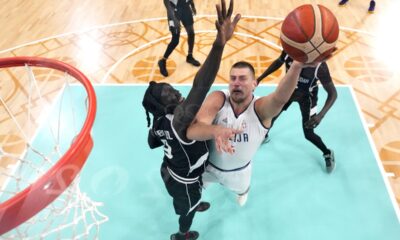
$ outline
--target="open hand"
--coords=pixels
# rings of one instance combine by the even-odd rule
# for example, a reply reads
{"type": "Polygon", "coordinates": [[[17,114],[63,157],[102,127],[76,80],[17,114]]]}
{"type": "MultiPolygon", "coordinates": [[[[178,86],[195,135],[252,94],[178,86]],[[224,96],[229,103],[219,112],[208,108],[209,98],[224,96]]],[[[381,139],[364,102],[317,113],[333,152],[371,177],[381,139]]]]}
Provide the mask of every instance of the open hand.
{"type": "Polygon", "coordinates": [[[234,138],[235,134],[238,134],[242,132],[242,130],[239,130],[231,128],[227,128],[222,126],[218,126],[215,130],[214,134],[215,144],[216,150],[219,152],[224,152],[232,154],[235,152],[234,148],[231,144],[231,139],[234,138]]]}
{"type": "Polygon", "coordinates": [[[226,5],[225,0],[221,0],[221,5],[216,5],[217,14],[219,19],[215,22],[218,33],[217,34],[217,38],[215,44],[217,44],[221,46],[224,46],[227,41],[232,37],[234,30],[237,24],[241,17],[241,15],[237,14],[233,20],[231,22],[231,18],[233,11],[234,0],[230,0],[230,5],[227,13],[226,9],[226,5]]]}

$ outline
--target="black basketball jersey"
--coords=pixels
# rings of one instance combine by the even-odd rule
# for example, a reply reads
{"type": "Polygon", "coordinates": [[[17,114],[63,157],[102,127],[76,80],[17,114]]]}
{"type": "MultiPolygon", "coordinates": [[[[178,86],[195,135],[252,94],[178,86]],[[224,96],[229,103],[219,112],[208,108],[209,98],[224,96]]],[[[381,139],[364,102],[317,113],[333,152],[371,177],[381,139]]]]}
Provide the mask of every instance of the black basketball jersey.
{"type": "MultiPolygon", "coordinates": [[[[322,62],[315,67],[303,68],[300,74],[297,84],[296,90],[301,91],[307,93],[312,93],[316,91],[318,80],[323,84],[327,83],[332,82],[328,67],[326,62],[322,62]]],[[[281,53],[280,60],[285,62],[286,72],[289,68],[293,61],[291,57],[284,52],[281,53]]]]}
{"type": "Polygon", "coordinates": [[[186,178],[195,178],[199,176],[204,172],[206,160],[208,160],[209,152],[207,145],[205,141],[199,141],[185,142],[179,138],[172,125],[173,115],[169,114],[156,119],[153,125],[153,132],[160,140],[164,145],[164,156],[163,160],[167,165],[168,168],[174,172],[171,175],[177,174],[180,180],[185,181],[185,179],[180,179],[179,177],[186,178]]]}

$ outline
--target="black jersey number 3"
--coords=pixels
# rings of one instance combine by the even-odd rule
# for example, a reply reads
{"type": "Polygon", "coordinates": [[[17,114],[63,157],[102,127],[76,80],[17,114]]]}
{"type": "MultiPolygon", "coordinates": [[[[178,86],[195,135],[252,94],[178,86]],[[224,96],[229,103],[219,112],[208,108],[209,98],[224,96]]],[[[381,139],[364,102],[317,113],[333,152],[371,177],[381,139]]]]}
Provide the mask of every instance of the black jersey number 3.
{"type": "Polygon", "coordinates": [[[174,158],[173,157],[172,153],[172,149],[170,145],[168,144],[167,140],[163,139],[159,139],[163,142],[164,146],[164,150],[165,156],[166,156],[170,159],[174,158]]]}

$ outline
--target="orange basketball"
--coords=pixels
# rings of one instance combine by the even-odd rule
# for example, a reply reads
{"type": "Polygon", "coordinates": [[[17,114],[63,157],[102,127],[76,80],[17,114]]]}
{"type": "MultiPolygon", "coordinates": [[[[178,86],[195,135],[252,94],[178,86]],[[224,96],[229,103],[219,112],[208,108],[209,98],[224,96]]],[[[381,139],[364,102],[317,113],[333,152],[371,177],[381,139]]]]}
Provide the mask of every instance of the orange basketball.
{"type": "Polygon", "coordinates": [[[307,4],[298,7],[288,14],[282,24],[281,33],[280,37],[282,46],[284,50],[289,56],[298,61],[307,63],[323,61],[333,50],[339,35],[339,28],[337,20],[333,13],[327,8],[321,5],[311,4],[307,4]]]}

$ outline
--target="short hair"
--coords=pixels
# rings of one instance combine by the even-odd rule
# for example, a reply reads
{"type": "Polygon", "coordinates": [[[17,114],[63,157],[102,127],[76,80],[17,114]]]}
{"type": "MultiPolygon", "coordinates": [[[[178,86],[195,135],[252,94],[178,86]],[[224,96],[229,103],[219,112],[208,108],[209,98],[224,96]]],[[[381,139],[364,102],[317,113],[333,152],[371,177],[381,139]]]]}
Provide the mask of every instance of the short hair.
{"type": "Polygon", "coordinates": [[[255,75],[255,70],[253,66],[249,63],[245,61],[238,61],[240,62],[235,62],[237,63],[233,64],[231,69],[234,68],[248,68],[250,70],[254,77],[255,75]]]}

